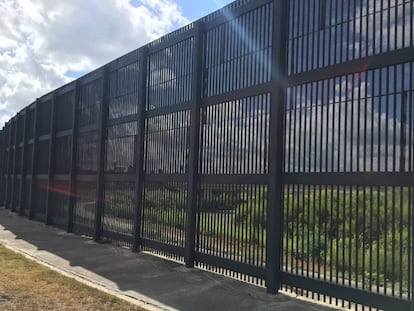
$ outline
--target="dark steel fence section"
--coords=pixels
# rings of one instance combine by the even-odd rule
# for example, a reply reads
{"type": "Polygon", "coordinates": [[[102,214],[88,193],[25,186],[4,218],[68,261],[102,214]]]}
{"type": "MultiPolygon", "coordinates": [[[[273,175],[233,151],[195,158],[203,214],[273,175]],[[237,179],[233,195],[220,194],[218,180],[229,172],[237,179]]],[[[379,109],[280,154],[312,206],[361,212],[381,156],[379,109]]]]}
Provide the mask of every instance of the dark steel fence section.
{"type": "Polygon", "coordinates": [[[282,267],[284,273],[282,277],[289,288],[311,296],[326,294],[323,298],[342,306],[352,306],[349,301],[358,303],[355,307],[374,306],[380,308],[408,308],[412,293],[412,134],[413,121],[412,106],[413,73],[412,69],[413,41],[413,1],[364,3],[349,1],[291,1],[288,50],[288,69],[290,84],[286,90],[284,192],[285,198],[282,267]]]}
{"type": "Polygon", "coordinates": [[[132,241],[133,228],[134,194],[134,180],[136,168],[135,164],[136,154],[137,126],[137,122],[132,122],[108,127],[106,146],[105,171],[104,200],[105,203],[103,213],[103,235],[107,231],[128,235],[129,237],[128,242],[132,241]]]}
{"type": "Polygon", "coordinates": [[[133,238],[133,226],[135,205],[134,190],[134,182],[112,181],[107,181],[104,185],[104,205],[102,223],[102,233],[103,237],[116,241],[124,242],[131,246],[133,238]]]}
{"type": "Polygon", "coordinates": [[[100,166],[99,160],[100,150],[100,129],[103,101],[103,71],[99,70],[80,80],[78,91],[79,92],[76,112],[77,112],[77,123],[78,127],[77,131],[78,135],[76,140],[72,142],[72,149],[76,141],[76,160],[71,164],[75,166],[72,176],[77,181],[73,183],[71,194],[74,198],[73,206],[70,206],[70,217],[73,218],[73,225],[69,225],[73,230],[87,234],[93,235],[101,228],[96,228],[96,216],[98,208],[98,173],[100,166]]]}
{"type": "Polygon", "coordinates": [[[49,211],[50,223],[62,228],[66,228],[67,219],[68,215],[69,197],[69,180],[64,180],[60,181],[55,179],[49,183],[49,187],[48,189],[50,197],[49,200],[49,211]]]}
{"type": "Polygon", "coordinates": [[[5,181],[4,176],[4,169],[5,165],[4,165],[6,153],[6,131],[4,127],[0,132],[0,203],[3,204],[4,192],[5,181]]]}
{"type": "Polygon", "coordinates": [[[48,190],[47,212],[48,222],[61,228],[66,228],[69,216],[70,188],[70,174],[72,158],[71,150],[72,136],[73,138],[72,126],[74,115],[73,109],[75,93],[75,83],[71,83],[55,92],[54,97],[52,119],[52,141],[53,147],[50,154],[48,190]]]}
{"type": "Polygon", "coordinates": [[[184,261],[184,252],[186,239],[187,213],[187,180],[188,166],[190,147],[189,142],[191,119],[189,110],[194,96],[193,91],[194,29],[192,24],[187,29],[183,29],[166,37],[163,41],[153,43],[148,46],[146,89],[146,110],[144,118],[144,141],[143,170],[144,174],[141,220],[141,244],[144,250],[167,256],[177,260],[184,261]]]}
{"type": "Polygon", "coordinates": [[[16,192],[18,193],[17,204],[16,211],[21,215],[23,214],[24,208],[23,209],[24,203],[24,198],[23,193],[25,185],[26,169],[26,162],[24,156],[26,151],[27,137],[27,128],[26,130],[27,122],[27,110],[22,111],[22,116],[20,125],[21,129],[19,131],[19,146],[21,150],[20,153],[18,163],[19,161],[19,174],[18,176],[19,180],[19,184],[16,192]]]}
{"type": "Polygon", "coordinates": [[[138,51],[134,51],[122,59],[118,59],[109,65],[109,88],[106,120],[107,124],[104,130],[104,155],[103,172],[104,176],[103,191],[103,200],[101,226],[101,233],[103,238],[126,246],[132,246],[134,237],[134,212],[137,206],[135,196],[135,176],[137,169],[138,137],[138,102],[141,89],[139,81],[141,71],[140,55],[138,51]]]}
{"type": "Polygon", "coordinates": [[[17,132],[17,122],[18,116],[16,116],[13,120],[12,126],[11,141],[11,147],[10,154],[11,158],[10,163],[10,182],[11,184],[9,189],[8,190],[8,199],[9,207],[12,211],[14,208],[14,199],[15,201],[14,189],[16,181],[15,175],[16,165],[17,148],[16,144],[17,132]]]}
{"type": "Polygon", "coordinates": [[[271,81],[271,70],[272,34],[272,27],[273,11],[273,3],[271,2],[238,16],[231,16],[230,20],[224,22],[207,29],[205,36],[204,85],[204,96],[208,97],[243,89],[271,81]]]}
{"type": "Polygon", "coordinates": [[[139,250],[147,251],[183,262],[189,267],[196,266],[267,287],[268,292],[289,291],[343,307],[409,310],[413,305],[413,239],[414,24],[414,1],[264,0],[238,0],[226,7],[122,57],[87,75],[42,97],[12,118],[0,132],[0,202],[11,210],[47,223],[139,250]]]}
{"type": "Polygon", "coordinates": [[[31,193],[31,182],[33,170],[33,164],[32,160],[33,154],[34,131],[35,111],[32,106],[25,108],[25,125],[24,136],[22,162],[23,160],[22,169],[22,182],[20,192],[20,208],[19,213],[25,216],[29,216],[31,193]]]}
{"type": "Polygon", "coordinates": [[[289,74],[296,74],[354,60],[361,59],[400,49],[412,47],[413,41],[413,28],[412,23],[413,5],[411,0],[391,1],[346,1],[312,0],[308,1],[300,0],[292,0],[290,4],[289,41],[288,70],[289,74]]]}
{"type": "Polygon", "coordinates": [[[197,188],[196,247],[196,260],[198,266],[233,276],[242,277],[246,280],[261,284],[265,277],[266,249],[265,245],[267,187],[269,132],[270,93],[272,37],[273,2],[262,1],[249,8],[235,5],[235,10],[224,18],[218,18],[206,23],[203,38],[203,62],[202,107],[200,111],[200,149],[199,182],[197,188]]]}

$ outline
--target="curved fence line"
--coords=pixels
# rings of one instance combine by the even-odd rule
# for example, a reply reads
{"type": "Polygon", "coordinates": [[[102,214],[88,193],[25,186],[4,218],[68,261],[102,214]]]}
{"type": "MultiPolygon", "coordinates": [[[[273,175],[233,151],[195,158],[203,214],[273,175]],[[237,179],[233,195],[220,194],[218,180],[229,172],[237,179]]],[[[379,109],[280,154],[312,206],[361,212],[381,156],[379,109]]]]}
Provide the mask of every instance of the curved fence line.
{"type": "Polygon", "coordinates": [[[271,294],[284,290],[343,307],[412,310],[414,282],[413,272],[414,56],[414,1],[264,0],[239,0],[193,23],[125,55],[84,76],[41,97],[18,113],[0,130],[0,203],[21,215],[75,232],[166,257],[266,287],[271,294]]]}

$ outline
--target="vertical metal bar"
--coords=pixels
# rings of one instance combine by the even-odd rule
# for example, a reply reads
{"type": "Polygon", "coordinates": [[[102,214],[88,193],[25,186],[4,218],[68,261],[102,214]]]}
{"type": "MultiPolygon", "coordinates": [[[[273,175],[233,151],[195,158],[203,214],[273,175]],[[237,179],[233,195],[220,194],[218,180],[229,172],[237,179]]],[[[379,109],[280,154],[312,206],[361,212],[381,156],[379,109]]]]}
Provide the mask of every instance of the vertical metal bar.
{"type": "Polygon", "coordinates": [[[281,0],[274,0],[274,6],[272,56],[272,79],[274,87],[271,97],[270,122],[269,172],[267,218],[266,251],[266,285],[268,293],[277,293],[281,285],[280,274],[280,268],[282,237],[283,182],[282,177],[283,170],[284,132],[285,94],[285,88],[283,84],[286,72],[287,33],[288,23],[288,2],[281,0]]]}
{"type": "MultiPolygon", "coordinates": [[[[411,229],[411,234],[409,237],[409,253],[410,251],[409,262],[410,262],[409,267],[411,267],[411,272],[409,272],[411,279],[411,281],[409,277],[409,287],[410,291],[409,296],[411,299],[411,311],[414,311],[414,265],[413,261],[414,255],[414,201],[414,181],[413,158],[414,150],[413,131],[414,111],[413,106],[412,101],[409,107],[409,163],[408,165],[411,172],[412,179],[411,180],[411,189],[409,189],[410,194],[409,199],[410,197],[411,208],[410,210],[409,233],[411,229]]],[[[412,88],[414,81],[413,75],[414,73],[414,63],[411,62],[409,72],[410,72],[409,77],[410,85],[412,88]]],[[[413,23],[413,3],[411,3],[411,31],[414,32],[413,23]]],[[[414,95],[414,90],[411,89],[411,99],[414,95]]],[[[411,43],[413,43],[413,35],[411,38],[411,43]]]]}
{"type": "Polygon", "coordinates": [[[3,160],[3,165],[2,178],[3,180],[1,186],[2,196],[3,194],[1,205],[5,207],[6,205],[6,197],[7,191],[6,193],[7,183],[7,175],[8,155],[8,143],[7,145],[9,134],[9,129],[7,125],[7,123],[6,122],[3,128],[4,145],[3,160]]]}
{"type": "Polygon", "coordinates": [[[14,137],[12,138],[14,141],[14,149],[12,161],[12,182],[11,186],[10,199],[9,206],[10,210],[14,212],[15,211],[14,200],[14,194],[17,176],[16,171],[16,167],[17,163],[16,159],[18,147],[17,144],[18,123],[19,116],[18,114],[14,119],[13,121],[14,125],[14,137]]]}
{"type": "Polygon", "coordinates": [[[1,131],[0,129],[0,207],[2,203],[1,200],[3,195],[4,187],[3,180],[4,182],[4,163],[5,149],[6,151],[5,144],[5,128],[3,127],[1,131]]]}
{"type": "MultiPolygon", "coordinates": [[[[397,99],[398,101],[397,92],[397,78],[399,82],[403,84],[401,74],[398,70],[400,66],[393,66],[393,76],[389,82],[393,81],[393,90],[390,94],[392,93],[393,105],[393,165],[393,171],[397,171],[396,162],[397,164],[397,152],[396,154],[397,146],[397,99]]],[[[392,191],[393,198],[392,221],[392,252],[393,256],[392,265],[392,276],[393,280],[392,291],[392,296],[395,296],[395,287],[398,287],[398,278],[396,275],[396,271],[399,267],[396,267],[397,262],[395,261],[399,258],[395,258],[395,253],[397,249],[397,245],[396,220],[397,219],[396,210],[398,202],[398,198],[396,194],[396,189],[394,186],[392,191]]],[[[401,129],[404,124],[403,120],[404,116],[400,113],[400,125],[401,129]]],[[[402,222],[400,220],[400,231],[404,230],[402,227],[402,222]]],[[[405,104],[399,102],[399,108],[405,104]]],[[[403,255],[401,252],[398,257],[401,259],[403,255]]],[[[395,40],[394,44],[397,45],[397,40],[395,40]]],[[[397,12],[397,5],[394,10],[397,12]]],[[[399,241],[400,247],[401,245],[401,241],[399,241]]],[[[399,281],[400,285],[403,283],[399,281]]],[[[400,196],[400,200],[403,198],[400,196]]],[[[401,89],[403,88],[401,84],[401,89]]]]}
{"type": "Polygon", "coordinates": [[[190,149],[188,177],[189,175],[188,190],[187,213],[186,249],[185,247],[185,265],[190,268],[194,267],[195,254],[196,222],[197,200],[197,182],[199,166],[200,132],[200,112],[202,93],[202,73],[203,51],[203,23],[199,20],[195,26],[193,66],[192,85],[192,105],[191,114],[190,137],[190,149]]]}
{"type": "Polygon", "coordinates": [[[4,185],[2,185],[4,188],[4,193],[3,204],[7,209],[7,195],[8,181],[9,163],[10,143],[10,120],[5,126],[5,142],[4,146],[5,146],[4,170],[3,175],[4,173],[4,185]]]}
{"type": "Polygon", "coordinates": [[[1,185],[0,191],[1,197],[0,206],[4,206],[5,196],[6,178],[5,179],[6,173],[7,165],[6,154],[7,147],[6,144],[8,131],[7,133],[6,125],[4,125],[2,129],[2,139],[3,143],[2,146],[3,150],[2,151],[2,160],[1,165],[2,169],[1,174],[1,180],[0,187],[1,185]]]}
{"type": "Polygon", "coordinates": [[[27,141],[27,128],[29,109],[26,109],[25,112],[24,116],[23,133],[23,142],[21,158],[21,180],[19,192],[19,215],[21,216],[23,215],[24,205],[24,201],[23,197],[25,196],[25,188],[24,186],[26,178],[26,160],[25,162],[27,147],[26,149],[27,141]]]}
{"type": "Polygon", "coordinates": [[[8,145],[7,147],[8,133],[8,129],[6,125],[5,125],[2,130],[3,134],[3,148],[4,148],[3,152],[2,167],[2,171],[1,175],[2,179],[1,187],[2,197],[2,201],[0,202],[1,206],[5,206],[6,194],[5,189],[7,185],[7,155],[8,155],[7,151],[8,145]]]}
{"type": "Polygon", "coordinates": [[[3,206],[5,205],[6,194],[5,189],[7,185],[7,158],[6,160],[7,152],[7,145],[8,129],[6,125],[5,125],[2,130],[3,135],[3,152],[2,150],[3,156],[1,164],[2,165],[1,180],[1,191],[0,189],[1,195],[2,195],[0,204],[3,206]]]}
{"type": "Polygon", "coordinates": [[[136,167],[135,197],[134,220],[134,240],[132,248],[134,252],[140,251],[141,241],[141,219],[143,204],[144,169],[144,153],[145,131],[145,116],[147,93],[147,67],[148,47],[141,48],[140,64],[139,89],[138,110],[138,135],[137,144],[136,167]]]}
{"type": "Polygon", "coordinates": [[[67,232],[71,233],[73,230],[73,216],[74,208],[76,197],[76,177],[77,155],[78,127],[78,112],[80,93],[80,80],[76,81],[74,95],[72,101],[72,129],[71,154],[70,182],[70,193],[68,209],[67,228],[67,232]]]}
{"type": "Polygon", "coordinates": [[[8,208],[9,199],[9,193],[10,193],[9,189],[11,186],[10,180],[11,162],[12,158],[11,156],[12,150],[11,145],[12,147],[12,120],[10,120],[8,126],[8,148],[7,161],[6,178],[5,207],[8,208]]]}
{"type": "MultiPolygon", "coordinates": [[[[373,92],[373,102],[375,106],[375,99],[378,98],[378,116],[382,116],[382,108],[380,92],[381,88],[382,72],[381,68],[374,71],[373,92]],[[378,89],[378,91],[375,90],[378,89]]],[[[376,225],[378,229],[380,226],[380,187],[376,188],[377,193],[376,198],[377,199],[376,204],[377,217],[376,218],[376,225]]],[[[376,256],[376,271],[379,272],[380,270],[380,247],[377,247],[376,256]]],[[[381,147],[381,135],[377,134],[377,154],[380,155],[381,147]]],[[[378,294],[380,290],[379,285],[380,283],[380,273],[377,273],[376,284],[377,282],[376,291],[378,294]]],[[[380,156],[378,156],[376,168],[377,172],[381,170],[381,165],[382,161],[380,156]]],[[[381,133],[382,129],[382,125],[381,118],[378,117],[378,133],[381,133]]],[[[380,245],[380,233],[377,229],[376,237],[377,245],[380,245]]]]}
{"type": "MultiPolygon", "coordinates": [[[[368,83],[370,82],[370,89],[367,95],[367,101],[369,97],[369,92],[371,95],[370,101],[371,117],[370,115],[371,120],[370,151],[369,155],[370,161],[370,167],[367,169],[372,172],[374,171],[374,111],[374,94],[375,90],[374,85],[375,80],[374,75],[374,71],[369,71],[367,79],[368,83]]],[[[370,190],[370,200],[369,198],[370,206],[369,233],[370,241],[375,241],[374,238],[373,225],[374,227],[374,201],[373,203],[374,197],[373,188],[371,185],[370,190]]],[[[369,282],[369,290],[372,291],[374,278],[373,273],[373,249],[372,244],[369,249],[369,273],[370,277],[369,282]]]]}
{"type": "Polygon", "coordinates": [[[10,128],[9,160],[8,173],[8,194],[7,198],[6,209],[10,209],[11,210],[13,200],[13,196],[14,170],[14,165],[15,141],[15,137],[16,129],[15,120],[16,116],[11,119],[10,128]],[[13,127],[14,129],[14,135],[13,132],[13,127]]]}
{"type": "Polygon", "coordinates": [[[12,177],[13,158],[13,154],[12,150],[13,140],[12,134],[13,124],[13,118],[12,118],[9,123],[9,146],[7,172],[7,181],[6,196],[5,205],[6,209],[9,209],[11,191],[10,190],[12,187],[12,180],[11,175],[12,177]]]}
{"type": "Polygon", "coordinates": [[[99,121],[99,125],[98,158],[97,178],[96,207],[95,213],[94,236],[94,240],[96,241],[100,239],[102,229],[101,227],[103,210],[104,206],[104,175],[105,153],[105,144],[107,128],[107,121],[109,97],[109,67],[105,66],[103,70],[102,87],[102,102],[99,121]]]}
{"type": "MultiPolygon", "coordinates": [[[[385,70],[385,78],[383,82],[381,82],[383,88],[381,94],[384,95],[380,98],[385,98],[385,133],[384,137],[385,149],[385,171],[388,171],[389,167],[389,135],[390,130],[389,125],[389,119],[390,113],[389,111],[390,107],[389,96],[390,90],[388,81],[390,80],[390,68],[386,67],[385,70]]],[[[384,232],[385,234],[383,246],[384,254],[384,273],[386,277],[389,270],[388,267],[388,259],[392,260],[393,259],[388,257],[388,243],[390,243],[388,235],[389,226],[387,221],[389,216],[388,212],[390,207],[388,203],[388,199],[389,187],[385,187],[385,195],[384,224],[384,232]]],[[[384,278],[384,294],[387,295],[387,277],[384,278]]]]}
{"type": "Polygon", "coordinates": [[[34,185],[37,172],[37,165],[36,165],[38,154],[37,156],[38,140],[38,111],[40,103],[40,99],[37,99],[35,104],[34,121],[34,129],[32,155],[32,174],[30,188],[31,188],[30,192],[29,207],[28,219],[33,219],[34,215],[34,185]]]}
{"type": "Polygon", "coordinates": [[[52,180],[54,172],[53,173],[54,167],[54,158],[55,152],[54,150],[55,146],[56,124],[56,116],[55,116],[57,96],[55,91],[53,94],[51,106],[51,118],[50,123],[51,121],[50,132],[49,153],[48,157],[49,161],[48,176],[48,183],[46,191],[47,191],[46,196],[46,210],[45,221],[46,225],[50,225],[51,220],[50,218],[51,208],[50,204],[52,191],[51,190],[52,180]]]}

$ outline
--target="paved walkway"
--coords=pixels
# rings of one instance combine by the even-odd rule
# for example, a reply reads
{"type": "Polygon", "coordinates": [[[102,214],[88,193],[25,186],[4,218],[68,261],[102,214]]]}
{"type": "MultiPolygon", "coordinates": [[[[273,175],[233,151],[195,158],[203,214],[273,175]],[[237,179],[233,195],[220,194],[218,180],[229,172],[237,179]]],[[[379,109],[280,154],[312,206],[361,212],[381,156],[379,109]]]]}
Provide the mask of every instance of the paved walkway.
{"type": "Polygon", "coordinates": [[[172,262],[144,253],[135,254],[128,250],[105,244],[98,244],[86,238],[66,233],[57,229],[20,217],[0,207],[0,243],[59,272],[73,277],[87,284],[116,295],[144,307],[149,310],[256,310],[329,310],[320,305],[316,305],[283,295],[267,295],[265,289],[261,288],[218,275],[196,269],[188,269],[177,263],[172,262]]]}

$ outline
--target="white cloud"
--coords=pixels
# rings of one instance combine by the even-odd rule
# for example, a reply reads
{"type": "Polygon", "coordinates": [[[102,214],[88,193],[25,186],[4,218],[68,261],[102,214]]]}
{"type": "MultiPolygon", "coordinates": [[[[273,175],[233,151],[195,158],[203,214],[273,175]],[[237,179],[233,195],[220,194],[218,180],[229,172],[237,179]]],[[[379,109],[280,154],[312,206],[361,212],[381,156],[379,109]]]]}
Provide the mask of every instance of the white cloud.
{"type": "Polygon", "coordinates": [[[105,1],[95,0],[83,1],[79,0],[65,1],[35,0],[0,0],[0,67],[0,120],[1,124],[12,115],[32,102],[38,97],[72,80],[69,73],[90,71],[188,22],[182,14],[174,0],[142,0],[137,6],[132,6],[128,0],[115,0],[105,1]]]}

